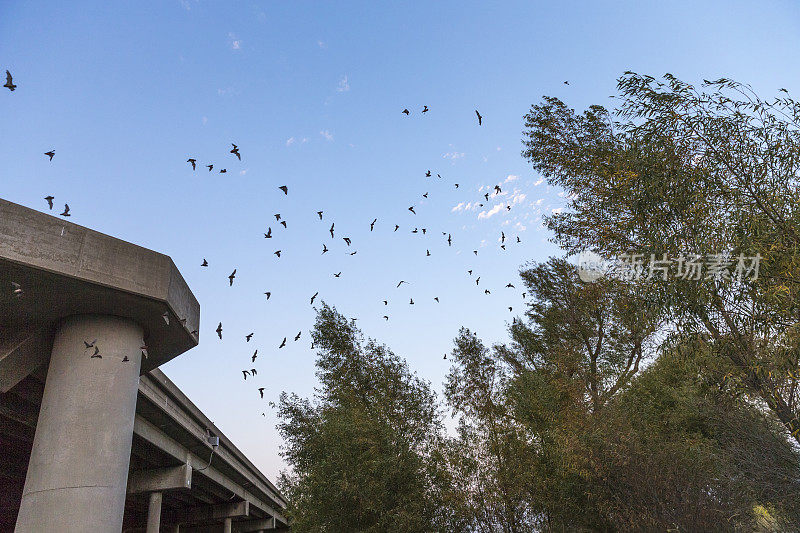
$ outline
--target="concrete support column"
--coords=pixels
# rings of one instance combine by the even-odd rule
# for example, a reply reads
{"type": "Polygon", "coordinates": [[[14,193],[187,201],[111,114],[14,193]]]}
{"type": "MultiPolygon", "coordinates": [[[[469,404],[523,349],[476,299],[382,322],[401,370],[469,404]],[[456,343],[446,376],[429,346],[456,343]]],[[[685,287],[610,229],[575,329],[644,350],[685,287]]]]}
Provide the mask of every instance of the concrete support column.
{"type": "Polygon", "coordinates": [[[149,503],[147,525],[146,533],[160,533],[161,504],[162,504],[162,492],[151,492],[149,498],[149,503]]]}
{"type": "Polygon", "coordinates": [[[112,316],[76,315],[63,320],[56,332],[15,532],[20,533],[50,533],[120,532],[122,526],[141,359],[142,328],[131,320],[112,316]],[[91,358],[95,348],[86,349],[84,342],[95,341],[101,358],[91,358]]]}
{"type": "Polygon", "coordinates": [[[232,519],[230,518],[225,518],[224,521],[224,530],[223,528],[224,533],[232,533],[232,519]]]}

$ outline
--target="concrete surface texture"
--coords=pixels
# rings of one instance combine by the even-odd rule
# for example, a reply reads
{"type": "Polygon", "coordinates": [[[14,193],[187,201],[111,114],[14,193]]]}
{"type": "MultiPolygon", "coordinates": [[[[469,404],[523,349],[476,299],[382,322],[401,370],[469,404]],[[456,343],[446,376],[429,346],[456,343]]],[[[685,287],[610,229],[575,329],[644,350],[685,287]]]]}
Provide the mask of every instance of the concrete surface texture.
{"type": "Polygon", "coordinates": [[[130,320],[111,316],[83,315],[68,318],[61,324],[56,333],[16,528],[16,533],[85,532],[88,523],[97,532],[120,532],[122,525],[130,454],[137,397],[143,328],[130,320]],[[92,357],[94,347],[86,348],[84,341],[95,344],[102,358],[92,357]]]}

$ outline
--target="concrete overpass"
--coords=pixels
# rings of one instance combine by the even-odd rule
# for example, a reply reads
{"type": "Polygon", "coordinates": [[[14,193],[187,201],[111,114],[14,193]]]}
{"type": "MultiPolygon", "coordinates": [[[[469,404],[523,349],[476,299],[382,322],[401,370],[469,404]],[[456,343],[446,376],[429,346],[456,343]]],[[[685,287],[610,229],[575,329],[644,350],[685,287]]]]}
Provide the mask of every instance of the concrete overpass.
{"type": "Polygon", "coordinates": [[[199,304],[169,257],[0,199],[0,530],[22,533],[64,532],[177,531],[257,531],[287,528],[286,501],[271,483],[218,429],[157,367],[199,344],[199,304]]]}

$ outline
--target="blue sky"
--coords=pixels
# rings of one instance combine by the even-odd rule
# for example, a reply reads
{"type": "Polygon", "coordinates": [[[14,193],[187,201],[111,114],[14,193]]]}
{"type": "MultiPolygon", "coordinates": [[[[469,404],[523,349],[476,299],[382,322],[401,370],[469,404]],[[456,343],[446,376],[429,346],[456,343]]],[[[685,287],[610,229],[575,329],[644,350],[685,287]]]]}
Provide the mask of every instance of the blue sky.
{"type": "Polygon", "coordinates": [[[316,383],[309,333],[315,314],[308,301],[313,293],[357,320],[366,334],[387,343],[439,391],[449,363],[442,359],[461,325],[476,330],[488,343],[504,341],[506,323],[523,307],[519,290],[505,289],[523,263],[557,254],[539,218],[564,202],[520,157],[524,113],[544,95],[556,95],[578,110],[595,103],[610,105],[617,79],[626,69],[658,76],[668,71],[692,83],[725,75],[750,84],[764,96],[798,88],[797,51],[800,47],[798,8],[791,2],[526,2],[353,3],[161,1],[153,2],[0,2],[0,70],[10,69],[19,89],[0,92],[0,197],[45,211],[44,195],[54,194],[57,209],[69,202],[72,221],[170,255],[201,302],[201,345],[162,368],[271,479],[282,467],[274,416],[266,404],[284,390],[310,396],[316,383]],[[243,384],[241,375],[258,347],[258,377],[243,384]],[[504,195],[485,203],[482,192],[501,182],[504,195]],[[513,241],[505,252],[498,247],[501,230],[513,241]],[[232,142],[240,145],[241,163],[228,153],[232,142]],[[222,343],[213,332],[220,320],[226,329],[222,343]],[[231,289],[226,277],[236,267],[238,278],[231,289]],[[454,246],[448,248],[441,231],[452,233],[454,246]],[[475,108],[485,117],[483,127],[476,126],[475,108]],[[199,161],[194,173],[185,161],[189,156],[199,161]],[[266,386],[266,400],[259,400],[256,386],[266,386]],[[277,225],[273,213],[281,213],[288,227],[277,225]],[[42,153],[51,149],[57,151],[52,163],[42,153]],[[477,288],[467,269],[482,277],[477,288]],[[286,349],[276,349],[283,337],[290,337],[286,349]],[[340,238],[346,235],[354,241],[350,250],[340,238]],[[427,235],[410,233],[414,227],[428,229],[427,235]],[[326,230],[336,223],[336,241],[326,230]],[[262,238],[269,226],[275,238],[262,238]],[[276,188],[287,184],[288,197],[276,188]]]}

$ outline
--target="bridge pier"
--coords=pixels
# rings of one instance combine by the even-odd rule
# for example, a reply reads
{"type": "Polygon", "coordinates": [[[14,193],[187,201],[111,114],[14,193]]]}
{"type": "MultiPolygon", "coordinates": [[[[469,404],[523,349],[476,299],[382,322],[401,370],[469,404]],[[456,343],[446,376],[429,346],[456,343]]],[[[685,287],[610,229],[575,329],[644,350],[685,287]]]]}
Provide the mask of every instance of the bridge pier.
{"type": "Polygon", "coordinates": [[[122,527],[141,360],[142,328],[130,319],[99,315],[75,315],[62,320],[55,335],[15,532],[21,533],[74,532],[118,532],[122,527]],[[92,358],[96,346],[101,357],[92,358]],[[88,349],[84,343],[96,340],[88,349]]]}

